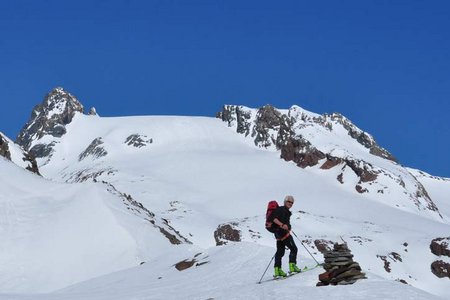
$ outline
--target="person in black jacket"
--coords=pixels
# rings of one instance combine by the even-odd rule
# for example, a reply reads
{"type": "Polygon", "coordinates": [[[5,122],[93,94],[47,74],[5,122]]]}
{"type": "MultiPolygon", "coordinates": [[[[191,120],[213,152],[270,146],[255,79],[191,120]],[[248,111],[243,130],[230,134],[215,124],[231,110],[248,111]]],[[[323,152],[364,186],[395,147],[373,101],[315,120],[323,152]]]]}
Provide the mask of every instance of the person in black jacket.
{"type": "Polygon", "coordinates": [[[297,253],[298,249],[290,233],[291,228],[290,219],[291,213],[290,209],[294,203],[294,198],[291,196],[286,196],[284,200],[284,205],[279,207],[273,211],[270,217],[272,221],[276,227],[274,234],[277,241],[277,251],[275,255],[275,262],[274,266],[275,270],[274,275],[276,277],[285,277],[288,275],[281,269],[282,263],[282,258],[285,253],[285,247],[289,248],[290,252],[289,259],[289,272],[293,273],[297,273],[302,271],[296,266],[297,253]]]}

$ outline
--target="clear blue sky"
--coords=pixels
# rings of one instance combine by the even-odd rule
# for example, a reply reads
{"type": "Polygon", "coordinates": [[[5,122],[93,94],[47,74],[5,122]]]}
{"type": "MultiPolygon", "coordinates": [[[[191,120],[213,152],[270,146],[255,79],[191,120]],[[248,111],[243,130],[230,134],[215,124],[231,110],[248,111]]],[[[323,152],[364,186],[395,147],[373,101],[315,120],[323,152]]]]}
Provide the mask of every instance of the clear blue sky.
{"type": "Polygon", "coordinates": [[[396,156],[404,165],[421,169],[434,175],[450,177],[450,1],[240,1],[143,1],[24,1],[0,1],[0,130],[13,139],[28,119],[32,110],[54,86],[62,86],[77,97],[86,107],[95,106],[100,116],[144,115],[194,115],[213,116],[225,104],[238,104],[254,107],[271,104],[279,108],[287,108],[295,104],[317,113],[340,112],[362,129],[373,135],[378,142],[396,156]]]}

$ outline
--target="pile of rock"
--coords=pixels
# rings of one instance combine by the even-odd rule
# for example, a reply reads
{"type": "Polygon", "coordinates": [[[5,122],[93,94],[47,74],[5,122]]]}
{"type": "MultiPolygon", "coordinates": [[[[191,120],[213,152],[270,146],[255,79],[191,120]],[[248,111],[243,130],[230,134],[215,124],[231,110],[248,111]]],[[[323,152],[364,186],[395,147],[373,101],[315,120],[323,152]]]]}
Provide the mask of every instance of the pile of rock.
{"type": "Polygon", "coordinates": [[[346,243],[342,244],[335,243],[333,249],[322,252],[324,253],[325,262],[323,266],[326,271],[318,276],[320,281],[317,284],[317,286],[335,285],[344,285],[351,284],[355,283],[358,279],[362,279],[366,278],[365,273],[361,272],[361,268],[359,264],[352,259],[353,256],[346,243]]]}

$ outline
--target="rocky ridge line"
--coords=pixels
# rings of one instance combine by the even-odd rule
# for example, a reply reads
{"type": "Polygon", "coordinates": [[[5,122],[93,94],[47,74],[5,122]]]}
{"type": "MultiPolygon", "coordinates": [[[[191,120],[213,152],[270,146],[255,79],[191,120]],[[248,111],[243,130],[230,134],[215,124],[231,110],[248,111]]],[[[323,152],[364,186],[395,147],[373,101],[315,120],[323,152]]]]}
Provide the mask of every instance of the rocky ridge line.
{"type": "MultiPolygon", "coordinates": [[[[302,168],[317,166],[321,163],[320,169],[330,169],[339,165],[343,172],[336,178],[339,183],[344,184],[344,172],[348,167],[358,176],[359,181],[355,186],[355,190],[362,194],[370,191],[362,185],[366,183],[369,185],[376,181],[381,174],[396,182],[408,193],[411,200],[419,210],[428,210],[436,212],[441,219],[443,217],[423,186],[413,175],[406,170],[405,175],[414,181],[414,188],[407,189],[401,175],[395,175],[366,161],[350,156],[339,157],[329,153],[325,153],[318,149],[304,136],[300,133],[302,129],[313,126],[317,126],[331,132],[334,126],[339,125],[343,127],[351,138],[369,150],[372,155],[397,163],[395,157],[377,144],[372,136],[358,128],[342,115],[337,113],[321,115],[307,112],[297,106],[293,106],[288,110],[279,110],[269,105],[264,106],[258,109],[253,109],[242,106],[230,105],[225,105],[221,111],[217,113],[216,117],[227,123],[229,127],[235,128],[237,132],[253,140],[256,147],[276,150],[280,152],[280,158],[294,162],[298,166],[302,168]]],[[[377,189],[376,193],[384,193],[383,189],[377,189]]]]}

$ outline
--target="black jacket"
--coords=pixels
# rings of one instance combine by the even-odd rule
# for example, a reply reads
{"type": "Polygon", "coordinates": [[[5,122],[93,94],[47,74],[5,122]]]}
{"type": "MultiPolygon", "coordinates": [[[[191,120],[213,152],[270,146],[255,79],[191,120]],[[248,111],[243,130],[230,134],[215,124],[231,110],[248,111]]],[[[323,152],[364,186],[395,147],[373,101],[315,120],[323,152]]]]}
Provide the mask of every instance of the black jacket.
{"type": "MultiPolygon", "coordinates": [[[[289,210],[289,209],[284,206],[281,206],[274,210],[270,217],[270,221],[272,221],[272,223],[275,218],[277,219],[284,224],[288,225],[289,230],[291,229],[290,218],[292,214],[289,210]]],[[[279,227],[277,226],[279,225],[273,225],[278,227],[275,231],[274,233],[277,238],[280,238],[286,235],[289,231],[287,231],[279,227]]]]}

